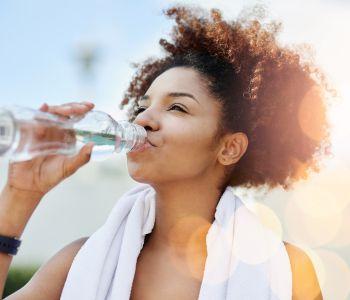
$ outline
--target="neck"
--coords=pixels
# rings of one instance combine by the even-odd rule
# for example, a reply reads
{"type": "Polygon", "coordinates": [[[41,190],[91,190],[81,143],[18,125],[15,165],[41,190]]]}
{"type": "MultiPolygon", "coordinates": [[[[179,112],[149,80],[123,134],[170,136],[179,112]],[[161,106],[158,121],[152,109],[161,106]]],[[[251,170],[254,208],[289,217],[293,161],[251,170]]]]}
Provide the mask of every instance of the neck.
{"type": "Polygon", "coordinates": [[[154,187],[156,194],[156,215],[155,224],[147,242],[148,246],[155,250],[163,250],[170,251],[178,256],[199,255],[206,255],[206,236],[210,227],[213,222],[217,204],[222,194],[214,185],[207,182],[198,183],[189,180],[181,183],[178,182],[165,185],[163,183],[161,187],[154,187]]]}

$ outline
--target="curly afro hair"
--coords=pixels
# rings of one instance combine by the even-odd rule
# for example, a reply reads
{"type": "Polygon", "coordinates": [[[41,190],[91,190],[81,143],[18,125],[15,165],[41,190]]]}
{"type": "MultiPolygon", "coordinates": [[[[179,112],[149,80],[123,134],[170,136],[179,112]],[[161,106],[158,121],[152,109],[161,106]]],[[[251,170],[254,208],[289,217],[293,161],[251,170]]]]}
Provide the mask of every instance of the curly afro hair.
{"type": "Polygon", "coordinates": [[[146,92],[155,78],[168,69],[178,66],[192,68],[198,72],[207,84],[208,91],[221,105],[221,115],[216,136],[218,140],[226,132],[243,132],[248,136],[249,144],[246,152],[230,171],[225,180],[225,185],[245,187],[266,188],[271,189],[279,185],[288,190],[298,179],[308,179],[309,170],[319,172],[321,159],[330,154],[330,126],[326,114],[331,100],[328,96],[331,92],[324,75],[313,63],[311,58],[305,59],[302,51],[279,45],[277,37],[282,25],[275,21],[264,23],[259,13],[262,8],[255,6],[250,14],[242,15],[234,21],[224,21],[219,9],[211,9],[209,13],[200,7],[175,5],[163,11],[169,17],[175,19],[176,23],[173,27],[170,41],[162,38],[159,42],[165,55],[160,58],[148,58],[144,62],[131,64],[137,69],[120,105],[121,110],[127,104],[131,104],[127,112],[129,121],[133,123],[137,114],[138,101],[146,92]]]}

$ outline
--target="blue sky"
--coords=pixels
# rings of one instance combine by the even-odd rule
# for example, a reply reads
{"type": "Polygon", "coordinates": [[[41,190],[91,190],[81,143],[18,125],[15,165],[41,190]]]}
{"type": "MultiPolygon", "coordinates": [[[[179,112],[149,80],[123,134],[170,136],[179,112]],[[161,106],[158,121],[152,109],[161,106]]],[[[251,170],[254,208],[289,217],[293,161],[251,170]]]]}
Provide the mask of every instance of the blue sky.
{"type": "Polygon", "coordinates": [[[141,50],[146,48],[150,40],[154,42],[154,38],[161,29],[169,25],[161,15],[159,8],[150,1],[133,1],[132,5],[119,1],[42,1],[37,0],[31,1],[1,0],[0,8],[0,105],[12,103],[37,107],[44,101],[53,104],[57,104],[69,101],[92,100],[101,109],[114,103],[118,103],[132,73],[128,63],[140,56],[141,50]],[[83,44],[92,44],[97,45],[99,58],[95,66],[95,73],[94,80],[84,83],[81,77],[81,69],[77,57],[78,47],[83,44]],[[80,99],[87,96],[82,91],[86,85],[91,85],[90,96],[95,99],[80,99]]]}
{"type": "MultiPolygon", "coordinates": [[[[161,9],[169,5],[171,1],[134,1],[130,2],[105,0],[46,1],[40,0],[23,1],[15,0],[1,0],[0,5],[0,104],[11,102],[36,106],[44,100],[50,103],[61,103],[74,100],[81,96],[82,84],[76,54],[78,45],[82,43],[93,43],[98,45],[100,56],[96,67],[93,98],[99,103],[110,103],[119,98],[132,73],[127,63],[133,60],[157,53],[159,36],[167,33],[173,23],[161,14],[161,9]]],[[[329,54],[329,44],[334,44],[335,35],[339,34],[345,38],[349,31],[343,28],[350,24],[345,21],[349,16],[349,7],[341,2],[320,1],[310,0],[304,3],[298,0],[293,2],[287,1],[264,1],[270,6],[272,15],[284,22],[284,33],[282,37],[285,41],[300,42],[310,42],[314,44],[321,62],[324,66],[335,65],[322,57],[329,54]]],[[[199,3],[205,7],[216,6],[224,9],[226,16],[231,16],[246,5],[258,1],[203,1],[179,1],[183,3],[199,3]]],[[[341,52],[347,50],[339,35],[339,44],[335,48],[341,52]]],[[[337,76],[333,71],[332,77],[337,76]]]]}
{"type": "MultiPolygon", "coordinates": [[[[38,107],[45,101],[50,104],[58,104],[66,102],[87,100],[93,101],[98,109],[106,111],[116,118],[124,119],[125,112],[118,109],[118,105],[133,73],[130,63],[134,61],[140,61],[150,56],[157,56],[161,53],[158,41],[160,37],[167,37],[174,22],[163,15],[161,11],[175,2],[165,0],[141,1],[83,0],[68,1],[20,0],[0,0],[0,105],[15,104],[38,107]],[[94,66],[94,77],[89,80],[82,76],[81,65],[77,57],[82,45],[89,45],[97,49],[98,58],[94,66]]],[[[345,129],[350,111],[350,88],[348,71],[350,67],[348,56],[350,52],[350,6],[346,1],[312,0],[305,1],[299,0],[290,1],[272,0],[263,1],[241,0],[234,1],[228,0],[183,0],[176,3],[198,4],[205,8],[216,7],[222,10],[225,18],[233,18],[247,5],[262,3],[268,6],[270,17],[283,22],[283,31],[280,37],[281,41],[287,43],[309,43],[313,45],[317,62],[325,71],[345,100],[344,105],[333,114],[339,128],[337,135],[337,145],[341,145],[343,153],[349,153],[350,149],[349,137],[350,131],[345,129]]]]}

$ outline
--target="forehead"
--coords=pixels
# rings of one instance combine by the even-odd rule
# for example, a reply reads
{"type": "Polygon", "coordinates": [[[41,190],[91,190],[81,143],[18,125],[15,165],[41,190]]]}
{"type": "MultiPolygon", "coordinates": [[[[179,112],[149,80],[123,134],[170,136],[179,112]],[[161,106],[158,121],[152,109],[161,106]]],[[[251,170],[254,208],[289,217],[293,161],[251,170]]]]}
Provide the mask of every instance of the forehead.
{"type": "Polygon", "coordinates": [[[165,94],[171,92],[185,92],[193,94],[197,99],[205,98],[209,96],[205,83],[204,78],[200,76],[198,72],[191,68],[185,67],[174,67],[164,72],[157,77],[152,83],[147,92],[148,95],[154,92],[155,93],[165,94]]]}

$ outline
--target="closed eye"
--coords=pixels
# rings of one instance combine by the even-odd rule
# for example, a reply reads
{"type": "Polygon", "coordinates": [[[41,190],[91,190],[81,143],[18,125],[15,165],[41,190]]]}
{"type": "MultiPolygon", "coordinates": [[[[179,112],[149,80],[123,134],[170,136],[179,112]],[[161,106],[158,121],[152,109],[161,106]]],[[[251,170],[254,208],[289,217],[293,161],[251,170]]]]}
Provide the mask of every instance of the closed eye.
{"type": "MultiPolygon", "coordinates": [[[[138,107],[136,111],[135,112],[136,116],[137,115],[143,111],[147,109],[147,107],[138,107]]],[[[175,107],[179,109],[178,110],[184,113],[187,113],[183,108],[178,105],[172,105],[170,109],[175,108],[175,107]]]]}

